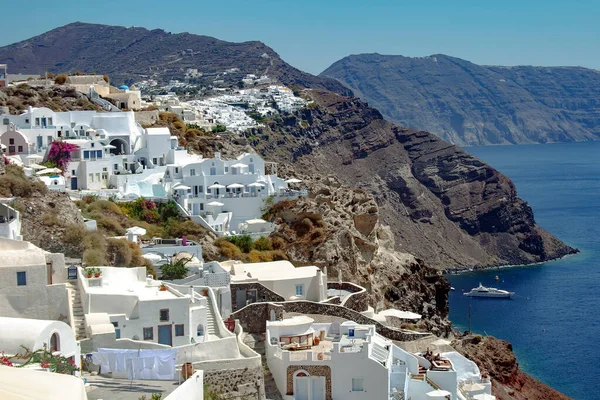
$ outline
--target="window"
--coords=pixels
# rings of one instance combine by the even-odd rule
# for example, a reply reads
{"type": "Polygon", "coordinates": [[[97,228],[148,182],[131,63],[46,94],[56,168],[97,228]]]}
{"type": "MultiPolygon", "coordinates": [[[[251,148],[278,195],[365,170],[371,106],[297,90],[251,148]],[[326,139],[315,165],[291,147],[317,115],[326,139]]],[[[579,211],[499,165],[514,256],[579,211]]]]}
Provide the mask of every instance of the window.
{"type": "Polygon", "coordinates": [[[360,392],[364,391],[363,380],[363,378],[352,378],[352,391],[355,392],[360,392]]]}
{"type": "Polygon", "coordinates": [[[158,161],[158,159],[156,158],[151,159],[154,161],[152,161],[154,165],[157,165],[158,161]]]}
{"type": "Polygon", "coordinates": [[[227,173],[228,173],[229,169],[230,168],[226,166],[225,168],[224,166],[224,172],[227,173]]]}
{"type": "Polygon", "coordinates": [[[25,121],[26,124],[29,124],[30,121],[29,118],[26,118],[25,121]]]}
{"type": "Polygon", "coordinates": [[[15,143],[14,140],[15,140],[14,138],[10,138],[9,140],[9,144],[12,145],[16,144],[15,143]]]}
{"type": "Polygon", "coordinates": [[[196,174],[196,173],[195,169],[190,169],[190,176],[195,176],[196,174]]]}
{"type": "Polygon", "coordinates": [[[100,182],[100,173],[96,173],[95,176],[95,178],[97,182],[100,182]]]}
{"type": "Polygon", "coordinates": [[[203,211],[204,209],[204,203],[200,203],[200,210],[203,211]]]}
{"type": "Polygon", "coordinates": [[[118,170],[118,164],[114,164],[114,170],[118,170]]]}
{"type": "Polygon", "coordinates": [[[72,170],[72,175],[75,176],[76,174],[76,170],[72,170]]]}
{"type": "Polygon", "coordinates": [[[7,118],[6,117],[3,121],[3,125],[8,125],[10,124],[10,120],[7,118]]]}
{"type": "Polygon", "coordinates": [[[300,284],[297,284],[295,287],[296,296],[303,296],[303,291],[304,285],[300,284]]]}
{"type": "Polygon", "coordinates": [[[35,125],[38,126],[40,125],[40,118],[35,118],[35,125]]]}
{"type": "Polygon", "coordinates": [[[103,167],[102,171],[105,172],[107,172],[107,168],[105,167],[103,167]]]}
{"type": "Polygon", "coordinates": [[[102,158],[102,152],[101,150],[97,150],[96,152],[97,158],[102,158]]]}
{"type": "Polygon", "coordinates": [[[53,333],[50,339],[50,350],[51,352],[60,351],[60,343],[58,333],[54,332],[56,333],[53,333]]]}
{"type": "Polygon", "coordinates": [[[95,143],[91,143],[91,148],[94,148],[95,147],[95,143]]]}
{"type": "Polygon", "coordinates": [[[184,336],[184,324],[178,324],[180,325],[175,325],[175,336],[184,336]]]}
{"type": "Polygon", "coordinates": [[[169,309],[161,309],[159,313],[160,319],[161,322],[168,321],[169,321],[169,309]]]}
{"type": "Polygon", "coordinates": [[[85,151],[83,152],[84,154],[84,159],[89,159],[89,151],[85,151]]]}
{"type": "Polygon", "coordinates": [[[143,328],[143,334],[144,340],[153,340],[153,327],[147,327],[143,328]]]}
{"type": "Polygon", "coordinates": [[[116,339],[120,339],[121,337],[120,330],[119,328],[115,328],[115,337],[116,339]]]}
{"type": "Polygon", "coordinates": [[[48,125],[52,126],[53,125],[53,121],[51,117],[49,117],[48,120],[48,125]]]}
{"type": "Polygon", "coordinates": [[[175,172],[176,174],[179,173],[179,168],[177,167],[175,167],[175,172]]]}
{"type": "Polygon", "coordinates": [[[204,334],[204,329],[203,325],[198,325],[197,330],[197,336],[203,336],[204,334]]]}
{"type": "Polygon", "coordinates": [[[210,170],[210,175],[216,175],[216,169],[215,167],[211,167],[210,170]]]}
{"type": "Polygon", "coordinates": [[[26,284],[26,272],[22,271],[21,272],[17,272],[17,285],[20,286],[25,286],[26,284]]]}
{"type": "Polygon", "coordinates": [[[19,153],[23,152],[23,146],[18,146],[18,152],[21,152],[19,153]]]}
{"type": "Polygon", "coordinates": [[[111,322],[115,328],[119,326],[118,321],[114,322],[111,322]]]}
{"type": "Polygon", "coordinates": [[[89,175],[89,182],[92,183],[94,182],[94,176],[91,172],[89,175]]]}

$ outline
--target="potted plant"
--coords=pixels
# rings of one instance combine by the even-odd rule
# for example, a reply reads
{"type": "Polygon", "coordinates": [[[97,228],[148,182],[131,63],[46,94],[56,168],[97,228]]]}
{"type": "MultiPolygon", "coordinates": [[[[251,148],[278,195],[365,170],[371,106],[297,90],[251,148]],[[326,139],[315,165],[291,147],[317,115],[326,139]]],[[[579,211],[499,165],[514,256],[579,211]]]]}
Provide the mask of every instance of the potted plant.
{"type": "Polygon", "coordinates": [[[94,274],[95,268],[90,267],[86,267],[88,268],[85,268],[85,272],[87,276],[87,278],[92,278],[93,274],[94,274]]]}
{"type": "Polygon", "coordinates": [[[167,288],[165,284],[161,284],[161,285],[159,289],[161,291],[167,291],[167,288]]]}
{"type": "Polygon", "coordinates": [[[202,295],[206,297],[208,296],[208,289],[206,288],[202,290],[202,295]]]}
{"type": "Polygon", "coordinates": [[[101,275],[101,270],[99,268],[95,268],[94,271],[94,276],[95,278],[99,278],[101,275]]]}

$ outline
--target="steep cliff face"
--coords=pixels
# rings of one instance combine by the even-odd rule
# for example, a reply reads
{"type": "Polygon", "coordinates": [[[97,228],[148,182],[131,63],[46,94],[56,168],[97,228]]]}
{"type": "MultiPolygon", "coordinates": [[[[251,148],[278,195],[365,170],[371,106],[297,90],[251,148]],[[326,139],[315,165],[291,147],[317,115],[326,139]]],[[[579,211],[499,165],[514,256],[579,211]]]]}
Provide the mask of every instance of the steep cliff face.
{"type": "Polygon", "coordinates": [[[301,177],[304,183],[310,190],[310,196],[295,201],[278,203],[271,211],[269,218],[277,224],[277,230],[273,237],[275,241],[281,241],[288,256],[297,264],[306,264],[327,267],[330,280],[337,280],[340,271],[344,280],[355,282],[367,289],[372,306],[380,305],[413,311],[422,314],[425,319],[419,323],[420,327],[439,335],[448,335],[451,326],[447,319],[449,282],[438,271],[410,254],[400,252],[395,249],[393,232],[380,222],[379,209],[372,195],[362,190],[351,189],[332,176],[321,176],[287,171],[301,177]]]}
{"type": "Polygon", "coordinates": [[[369,54],[351,55],[336,62],[323,72],[320,76],[336,78],[377,109],[389,120],[406,126],[431,132],[452,143],[463,145],[538,143],[596,140],[600,139],[600,71],[578,67],[534,67],[530,66],[510,67],[482,66],[460,59],[443,55],[414,58],[391,55],[369,54]]]}
{"type": "Polygon", "coordinates": [[[483,337],[476,335],[469,335],[455,340],[452,344],[456,350],[475,362],[481,370],[487,370],[492,380],[493,394],[500,400],[568,400],[568,397],[526,374],[520,370],[510,343],[490,336],[483,337]]]}
{"type": "Polygon", "coordinates": [[[283,161],[292,158],[297,170],[312,171],[317,174],[331,174],[350,187],[361,188],[373,195],[378,205],[381,223],[389,226],[396,239],[395,248],[424,260],[426,264],[445,269],[453,269],[539,262],[576,251],[565,245],[536,225],[531,208],[519,198],[513,184],[508,178],[476,158],[428,133],[399,127],[384,120],[380,113],[356,98],[343,97],[328,92],[309,90],[304,93],[314,100],[316,106],[288,117],[273,121],[268,127],[253,134],[253,144],[263,155],[283,161]]]}

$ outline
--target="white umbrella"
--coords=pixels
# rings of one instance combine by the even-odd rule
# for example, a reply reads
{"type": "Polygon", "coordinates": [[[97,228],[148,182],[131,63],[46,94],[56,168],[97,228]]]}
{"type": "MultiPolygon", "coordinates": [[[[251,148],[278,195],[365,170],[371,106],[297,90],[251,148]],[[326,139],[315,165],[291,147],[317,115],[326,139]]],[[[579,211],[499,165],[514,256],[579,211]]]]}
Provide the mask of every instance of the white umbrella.
{"type": "Polygon", "coordinates": [[[440,398],[449,396],[451,393],[445,390],[438,390],[440,389],[432,391],[426,393],[426,395],[430,398],[440,398]]]}
{"type": "Polygon", "coordinates": [[[496,396],[490,395],[491,394],[481,393],[483,394],[478,394],[473,396],[474,399],[477,400],[496,400],[496,396]]]}
{"type": "Polygon", "coordinates": [[[29,155],[25,158],[32,160],[41,160],[45,157],[35,154],[31,154],[33,155],[29,155]]]}
{"type": "Polygon", "coordinates": [[[158,262],[163,260],[163,256],[162,258],[159,254],[153,253],[146,253],[148,254],[143,254],[142,257],[152,262],[158,262]]]}
{"type": "Polygon", "coordinates": [[[253,182],[253,183],[246,185],[249,187],[263,187],[266,185],[258,182],[253,182]]]}
{"type": "Polygon", "coordinates": [[[135,235],[145,235],[147,231],[146,230],[146,229],[136,226],[135,226],[127,229],[126,228],[126,232],[135,235]]]}
{"type": "Polygon", "coordinates": [[[295,178],[291,178],[284,181],[287,183],[298,183],[302,182],[302,180],[295,178]]]}
{"type": "Polygon", "coordinates": [[[241,163],[237,163],[231,166],[233,168],[241,168],[248,167],[248,165],[241,163]]]}
{"type": "Polygon", "coordinates": [[[180,185],[175,187],[174,186],[173,190],[189,190],[192,188],[189,186],[184,185],[180,185]]]}
{"type": "Polygon", "coordinates": [[[46,169],[47,167],[34,163],[28,166],[31,168],[40,170],[42,169],[46,169]]]}
{"type": "Polygon", "coordinates": [[[244,186],[244,185],[236,183],[235,183],[228,185],[227,188],[232,189],[243,188],[244,186]]]}
{"type": "Polygon", "coordinates": [[[210,186],[208,186],[208,189],[224,189],[225,187],[224,185],[218,184],[214,184],[210,186]]]}
{"type": "Polygon", "coordinates": [[[218,207],[225,205],[222,203],[217,201],[213,201],[206,204],[209,206],[213,206],[218,207]]]}
{"type": "Polygon", "coordinates": [[[51,174],[62,173],[62,170],[61,170],[57,168],[46,168],[48,169],[44,169],[37,172],[36,174],[39,175],[51,174]]]}
{"type": "Polygon", "coordinates": [[[107,145],[105,145],[104,148],[107,149],[116,149],[117,147],[113,145],[109,144],[107,145]]]}
{"type": "Polygon", "coordinates": [[[485,389],[485,388],[483,385],[476,383],[472,384],[466,384],[463,386],[462,387],[463,390],[468,392],[479,391],[485,389]]]}
{"type": "Polygon", "coordinates": [[[0,149],[5,149],[8,147],[6,145],[2,144],[0,144],[0,149]]]}

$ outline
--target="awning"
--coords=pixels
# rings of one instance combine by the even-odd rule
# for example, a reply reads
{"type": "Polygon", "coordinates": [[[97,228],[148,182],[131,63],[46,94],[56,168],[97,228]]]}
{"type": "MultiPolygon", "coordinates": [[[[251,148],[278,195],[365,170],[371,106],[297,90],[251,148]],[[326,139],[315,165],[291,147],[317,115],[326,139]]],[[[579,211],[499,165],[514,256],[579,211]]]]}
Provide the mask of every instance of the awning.
{"type": "Polygon", "coordinates": [[[404,319],[417,320],[422,318],[422,316],[418,314],[412,312],[406,311],[402,311],[395,309],[387,309],[389,310],[385,310],[378,313],[379,315],[395,317],[397,318],[404,319]]]}
{"type": "Polygon", "coordinates": [[[236,183],[234,183],[227,186],[228,189],[232,189],[243,188],[244,186],[244,185],[236,183]]]}
{"type": "Polygon", "coordinates": [[[147,231],[146,230],[146,229],[139,227],[135,226],[127,229],[126,228],[126,232],[135,235],[145,235],[147,231]]]}
{"type": "Polygon", "coordinates": [[[173,190],[189,190],[192,188],[189,186],[183,185],[179,185],[175,187],[173,187],[173,190]]]}
{"type": "Polygon", "coordinates": [[[428,398],[443,398],[451,395],[451,393],[445,390],[436,390],[428,392],[426,394],[428,398]]]}
{"type": "Polygon", "coordinates": [[[113,145],[109,144],[104,146],[102,146],[106,149],[116,149],[117,147],[113,145]]]}
{"type": "Polygon", "coordinates": [[[48,168],[39,171],[36,173],[37,175],[54,174],[62,173],[62,170],[57,168],[48,168]]]}
{"type": "Polygon", "coordinates": [[[241,168],[248,167],[248,165],[241,163],[237,163],[231,166],[233,168],[241,168]]]}
{"type": "Polygon", "coordinates": [[[210,186],[208,186],[208,189],[224,189],[225,187],[224,185],[218,184],[214,184],[210,186]]]}

